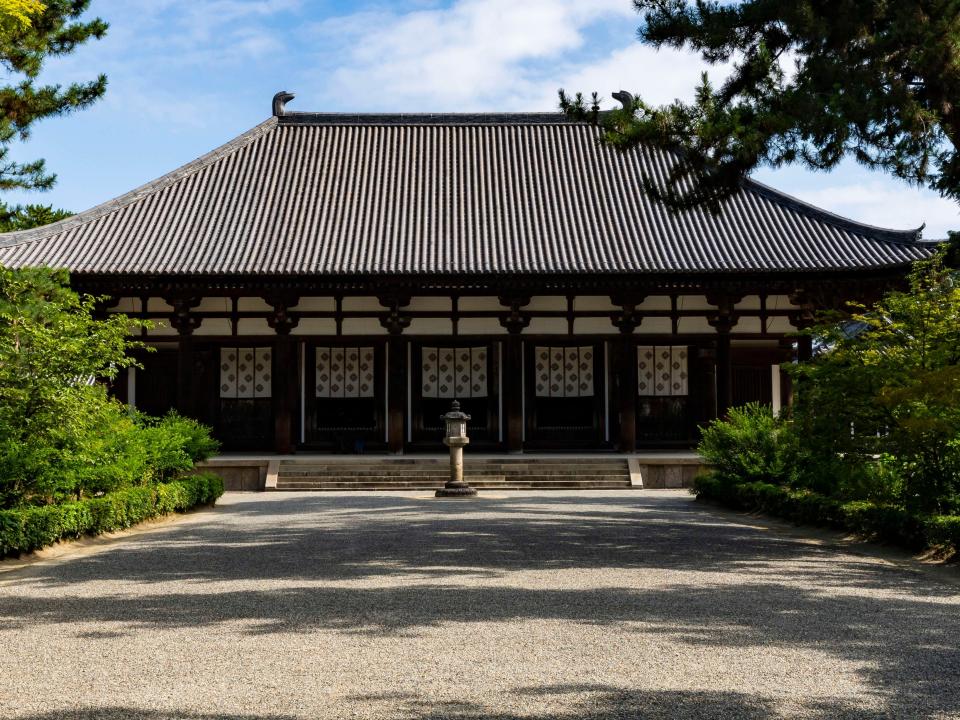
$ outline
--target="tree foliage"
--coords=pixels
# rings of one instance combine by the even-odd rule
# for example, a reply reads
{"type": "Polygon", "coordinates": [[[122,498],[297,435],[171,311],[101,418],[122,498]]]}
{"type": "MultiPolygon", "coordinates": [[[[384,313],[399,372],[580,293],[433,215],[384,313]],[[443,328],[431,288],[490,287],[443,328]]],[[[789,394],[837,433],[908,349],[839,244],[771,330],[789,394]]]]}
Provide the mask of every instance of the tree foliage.
{"type": "Polygon", "coordinates": [[[560,91],[561,108],[577,119],[591,119],[603,128],[603,141],[621,149],[643,144],[682,149],[666,180],[645,179],[646,190],[675,209],[706,205],[714,210],[738,188],[744,176],[758,167],[800,163],[815,169],[830,169],[846,157],[960,200],[960,6],[955,0],[737,0],[633,0],[643,19],[637,36],[651,46],[696,50],[709,64],[729,63],[732,69],[720,87],[712,86],[705,73],[693,102],[656,106],[631,96],[624,109],[600,113],[596,93],[592,101],[560,91]]]}
{"type": "Polygon", "coordinates": [[[30,27],[33,18],[44,10],[44,5],[38,0],[0,0],[0,35],[7,35],[13,32],[30,27]]]}
{"type": "Polygon", "coordinates": [[[890,292],[872,308],[852,306],[852,316],[839,322],[831,320],[809,331],[818,337],[820,350],[809,362],[786,366],[795,383],[795,400],[786,418],[774,418],[769,409],[752,406],[732,410],[729,416],[705,427],[699,450],[712,465],[716,479],[730,485],[757,482],[788,485],[842,501],[865,501],[881,506],[898,506],[912,513],[960,514],[960,273],[944,261],[951,255],[945,246],[931,259],[915,263],[908,290],[890,292]]]}
{"type": "Polygon", "coordinates": [[[935,512],[960,503],[960,275],[944,263],[945,249],[931,259],[917,263],[911,275],[909,291],[890,292],[873,309],[856,308],[851,322],[825,325],[814,330],[823,340],[824,350],[812,361],[790,369],[799,387],[793,418],[804,450],[803,462],[814,470],[811,482],[831,484],[844,478],[852,493],[895,500],[913,509],[935,512]]]}
{"type": "Polygon", "coordinates": [[[89,0],[45,0],[42,11],[34,13],[25,10],[19,16],[12,10],[17,7],[29,9],[32,3],[15,0],[6,0],[4,7],[11,9],[10,13],[0,17],[0,64],[7,72],[8,84],[0,86],[0,190],[19,189],[50,189],[56,176],[48,172],[43,159],[21,163],[10,158],[10,143],[28,139],[34,123],[41,119],[64,114],[89,106],[104,94],[107,80],[103,74],[88,82],[75,82],[65,85],[37,83],[45,61],[49,58],[67,55],[92,38],[100,39],[106,33],[107,24],[98,18],[87,20],[81,18],[89,6],[89,0]]]}
{"type": "Polygon", "coordinates": [[[194,421],[174,415],[158,419],[137,415],[107,394],[105,383],[134,362],[127,353],[138,344],[129,340],[130,331],[145,324],[118,314],[96,319],[97,298],[79,295],[69,288],[66,272],[43,269],[8,270],[0,267],[0,509],[26,503],[43,503],[111,491],[123,487],[173,479],[218,448],[206,429],[194,421]]]}
{"type": "Polygon", "coordinates": [[[68,211],[56,209],[49,205],[30,204],[9,206],[0,201],[0,233],[29,229],[49,224],[67,218],[73,214],[68,211]]]}

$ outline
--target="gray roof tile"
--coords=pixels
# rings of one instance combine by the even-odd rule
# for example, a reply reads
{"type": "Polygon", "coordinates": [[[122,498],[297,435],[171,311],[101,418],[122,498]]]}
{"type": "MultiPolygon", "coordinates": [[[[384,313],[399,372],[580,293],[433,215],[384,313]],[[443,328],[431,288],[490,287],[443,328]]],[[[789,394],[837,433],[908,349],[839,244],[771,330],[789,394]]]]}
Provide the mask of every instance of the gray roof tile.
{"type": "Polygon", "coordinates": [[[639,191],[644,172],[665,177],[671,155],[651,148],[622,153],[598,146],[595,128],[565,121],[559,114],[493,115],[339,115],[291,113],[270,119],[222,147],[153,182],[105,204],[44,228],[0,235],[0,265],[58,265],[79,273],[166,274],[289,274],[308,275],[430,273],[625,273],[854,270],[902,265],[930,254],[917,231],[890,231],[848,221],[749,180],[717,217],[702,209],[674,215],[639,191]]]}

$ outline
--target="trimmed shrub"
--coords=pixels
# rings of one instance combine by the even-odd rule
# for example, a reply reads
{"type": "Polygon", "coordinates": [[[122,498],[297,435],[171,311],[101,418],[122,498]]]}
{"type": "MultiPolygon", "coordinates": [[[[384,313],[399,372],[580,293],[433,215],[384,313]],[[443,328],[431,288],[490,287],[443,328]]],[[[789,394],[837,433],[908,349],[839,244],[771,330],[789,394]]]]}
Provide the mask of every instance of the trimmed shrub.
{"type": "Polygon", "coordinates": [[[925,523],[925,531],[930,545],[951,548],[960,552],[960,515],[934,516],[927,519],[925,523]]]}
{"type": "Polygon", "coordinates": [[[55,505],[26,507],[10,510],[0,510],[0,557],[15,556],[42,548],[64,539],[115,531],[130,527],[145,520],[175,512],[182,512],[199,505],[214,503],[224,492],[222,479],[211,473],[201,473],[151,487],[140,487],[124,489],[95,498],[55,505]]]}
{"type": "Polygon", "coordinates": [[[734,509],[764,513],[790,520],[797,523],[844,529],[863,537],[899,545],[912,550],[938,546],[960,551],[960,516],[930,516],[911,512],[901,507],[858,501],[843,503],[835,499],[806,490],[795,490],[763,482],[734,484],[712,474],[696,478],[692,491],[701,499],[718,503],[734,509]]]}
{"type": "Polygon", "coordinates": [[[786,485],[793,479],[796,455],[796,444],[787,424],[781,419],[773,415],[769,407],[755,402],[742,407],[730,409],[727,418],[715,420],[702,430],[702,437],[697,450],[714,469],[720,479],[735,482],[767,482],[786,485]]]}

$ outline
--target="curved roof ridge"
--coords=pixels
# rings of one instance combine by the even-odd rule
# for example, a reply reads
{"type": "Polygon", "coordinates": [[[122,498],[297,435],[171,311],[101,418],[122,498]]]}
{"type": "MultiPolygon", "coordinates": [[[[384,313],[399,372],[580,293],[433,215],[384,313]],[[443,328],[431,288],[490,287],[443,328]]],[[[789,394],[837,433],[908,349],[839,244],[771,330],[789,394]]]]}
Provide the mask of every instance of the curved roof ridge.
{"type": "Polygon", "coordinates": [[[280,125],[482,125],[587,124],[571,118],[558,111],[522,112],[463,112],[379,113],[323,112],[299,111],[286,111],[279,118],[280,125]]]}
{"type": "Polygon", "coordinates": [[[95,220],[163,189],[201,170],[209,165],[254,141],[277,126],[277,117],[270,118],[220,146],[158,178],[144,184],[119,196],[59,221],[39,227],[5,233],[0,233],[0,248],[17,246],[54,235],[95,220]]]}
{"type": "Polygon", "coordinates": [[[896,230],[854,220],[832,212],[747,176],[742,183],[744,190],[755,192],[773,201],[787,206],[801,213],[821,219],[827,223],[862,236],[867,236],[881,241],[899,244],[935,244],[937,241],[924,241],[921,234],[926,224],[914,229],[896,230]]]}

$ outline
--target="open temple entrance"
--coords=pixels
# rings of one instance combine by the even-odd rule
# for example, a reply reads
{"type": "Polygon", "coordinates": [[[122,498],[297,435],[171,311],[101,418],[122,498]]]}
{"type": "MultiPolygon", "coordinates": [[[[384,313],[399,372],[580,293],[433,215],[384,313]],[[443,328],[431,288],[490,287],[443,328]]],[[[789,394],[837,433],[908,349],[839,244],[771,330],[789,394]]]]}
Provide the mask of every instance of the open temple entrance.
{"type": "Polygon", "coordinates": [[[499,426],[500,422],[498,344],[475,341],[457,343],[449,341],[413,343],[411,350],[410,449],[438,451],[442,449],[443,422],[440,416],[449,411],[451,402],[458,399],[462,411],[471,416],[470,427],[471,448],[494,449],[500,444],[499,426]]]}
{"type": "Polygon", "coordinates": [[[526,361],[526,445],[535,448],[561,450],[605,447],[607,443],[605,433],[605,412],[604,355],[602,343],[585,344],[581,342],[576,344],[552,343],[531,343],[527,346],[526,361]]]}
{"type": "Polygon", "coordinates": [[[384,353],[383,344],[364,341],[355,344],[308,343],[305,348],[303,435],[305,447],[344,453],[362,453],[368,450],[385,450],[384,411],[384,353]]]}
{"type": "MultiPolygon", "coordinates": [[[[219,377],[218,400],[215,406],[216,414],[212,421],[216,437],[220,440],[224,448],[229,450],[270,448],[273,441],[273,347],[229,346],[219,348],[219,377]]],[[[209,351],[196,358],[197,364],[207,367],[202,361],[209,351]]],[[[203,386],[202,375],[196,385],[203,386]]]]}

